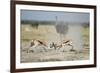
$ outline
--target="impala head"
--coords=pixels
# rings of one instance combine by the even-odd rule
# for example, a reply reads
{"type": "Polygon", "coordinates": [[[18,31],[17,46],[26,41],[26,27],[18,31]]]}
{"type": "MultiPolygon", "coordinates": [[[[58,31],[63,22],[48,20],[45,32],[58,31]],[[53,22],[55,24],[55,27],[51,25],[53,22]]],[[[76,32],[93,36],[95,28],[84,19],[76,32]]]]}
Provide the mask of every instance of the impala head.
{"type": "Polygon", "coordinates": [[[53,41],[50,45],[50,48],[52,48],[56,46],[56,45],[53,41]]]}
{"type": "Polygon", "coordinates": [[[30,45],[31,46],[35,45],[34,44],[34,40],[31,40],[30,45]]]}

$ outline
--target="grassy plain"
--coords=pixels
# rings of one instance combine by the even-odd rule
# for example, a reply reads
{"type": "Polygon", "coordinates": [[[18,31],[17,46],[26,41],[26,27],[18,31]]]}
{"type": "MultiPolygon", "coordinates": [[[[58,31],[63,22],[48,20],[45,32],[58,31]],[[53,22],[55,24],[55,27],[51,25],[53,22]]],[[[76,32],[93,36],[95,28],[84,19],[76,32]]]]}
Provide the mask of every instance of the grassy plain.
{"type": "Polygon", "coordinates": [[[89,59],[89,27],[85,28],[83,27],[81,31],[82,32],[81,36],[82,35],[83,44],[84,48],[82,52],[79,52],[75,51],[77,52],[66,51],[66,49],[63,50],[65,50],[64,52],[57,50],[52,49],[48,49],[48,51],[47,52],[43,52],[43,49],[38,49],[34,52],[27,53],[25,50],[25,47],[27,47],[28,42],[33,39],[37,39],[47,41],[49,43],[53,42],[51,41],[55,42],[59,42],[60,40],[59,34],[57,33],[54,25],[41,25],[41,24],[37,27],[39,28],[35,28],[30,25],[26,24],[28,25],[25,25],[21,24],[21,61],[22,63],[33,62],[42,62],[57,61],[68,61],[81,60],[85,60],[89,59]]]}

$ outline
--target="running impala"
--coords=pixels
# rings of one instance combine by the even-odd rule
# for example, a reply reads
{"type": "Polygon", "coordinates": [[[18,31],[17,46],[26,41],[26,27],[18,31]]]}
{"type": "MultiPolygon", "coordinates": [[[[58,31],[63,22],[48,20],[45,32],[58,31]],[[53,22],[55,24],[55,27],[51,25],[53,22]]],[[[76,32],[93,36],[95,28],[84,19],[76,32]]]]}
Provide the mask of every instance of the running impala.
{"type": "Polygon", "coordinates": [[[31,40],[30,45],[30,49],[28,49],[34,51],[34,47],[35,48],[39,46],[44,46],[42,47],[46,52],[47,50],[46,51],[47,45],[47,43],[45,41],[39,40],[31,40]]]}
{"type": "Polygon", "coordinates": [[[73,47],[72,42],[71,40],[64,40],[61,44],[57,44],[53,42],[52,43],[51,45],[50,43],[50,48],[54,48],[56,50],[66,46],[71,46],[71,47],[70,51],[74,51],[73,47]]]}

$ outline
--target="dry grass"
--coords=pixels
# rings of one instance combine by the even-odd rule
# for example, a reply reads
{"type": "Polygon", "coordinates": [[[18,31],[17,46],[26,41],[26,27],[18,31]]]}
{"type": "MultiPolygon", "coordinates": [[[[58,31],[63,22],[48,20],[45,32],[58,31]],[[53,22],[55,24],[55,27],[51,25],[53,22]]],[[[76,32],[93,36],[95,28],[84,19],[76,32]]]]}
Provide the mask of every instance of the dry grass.
{"type": "Polygon", "coordinates": [[[21,51],[21,61],[22,63],[33,62],[42,62],[57,61],[66,61],[81,60],[85,60],[89,59],[89,28],[83,28],[82,31],[83,40],[85,49],[84,48],[82,52],[80,52],[74,51],[74,52],[67,50],[66,51],[66,47],[63,51],[61,50],[47,49],[47,52],[46,52],[42,49],[38,49],[34,51],[36,52],[29,51],[31,52],[27,53],[26,49],[30,49],[28,48],[25,49],[24,47],[27,47],[27,42],[28,44],[29,40],[34,39],[39,39],[48,41],[49,43],[53,41],[55,42],[59,42],[60,38],[59,40],[59,34],[56,33],[56,30],[53,25],[39,25],[38,29],[34,28],[33,28],[29,25],[21,25],[21,48],[22,46],[21,51]]]}

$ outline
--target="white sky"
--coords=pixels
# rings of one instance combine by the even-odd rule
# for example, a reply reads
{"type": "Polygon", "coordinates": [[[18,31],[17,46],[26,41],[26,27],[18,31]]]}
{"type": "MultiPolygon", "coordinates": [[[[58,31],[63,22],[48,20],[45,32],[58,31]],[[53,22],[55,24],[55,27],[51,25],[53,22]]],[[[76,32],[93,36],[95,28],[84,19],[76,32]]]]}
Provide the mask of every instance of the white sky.
{"type": "Polygon", "coordinates": [[[56,20],[56,16],[57,16],[59,21],[73,22],[79,22],[79,23],[83,22],[81,23],[85,22],[89,22],[90,18],[89,19],[90,15],[89,13],[80,13],[76,12],[78,13],[72,12],[64,12],[58,11],[60,12],[50,11],[43,11],[29,10],[21,10],[21,20],[33,20],[46,21],[55,21],[56,20]]]}

